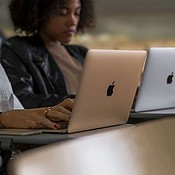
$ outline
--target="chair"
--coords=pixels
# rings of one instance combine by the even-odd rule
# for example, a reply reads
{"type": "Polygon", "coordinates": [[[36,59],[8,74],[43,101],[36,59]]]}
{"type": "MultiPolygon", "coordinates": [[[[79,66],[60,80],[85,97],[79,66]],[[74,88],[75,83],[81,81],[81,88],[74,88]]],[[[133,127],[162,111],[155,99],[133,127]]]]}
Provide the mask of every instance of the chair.
{"type": "Polygon", "coordinates": [[[156,175],[175,174],[174,161],[175,163],[175,118],[168,118],[166,119],[161,119],[139,125],[133,128],[101,134],[94,135],[86,137],[82,137],[77,139],[69,140],[38,148],[36,150],[28,151],[16,160],[10,162],[8,169],[9,175],[118,175],[156,175]]]}

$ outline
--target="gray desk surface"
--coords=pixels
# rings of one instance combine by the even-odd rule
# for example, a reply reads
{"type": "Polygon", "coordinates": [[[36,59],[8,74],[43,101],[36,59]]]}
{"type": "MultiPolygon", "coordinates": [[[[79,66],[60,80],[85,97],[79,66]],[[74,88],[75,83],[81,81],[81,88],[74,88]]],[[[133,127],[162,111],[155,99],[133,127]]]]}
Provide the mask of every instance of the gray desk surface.
{"type": "Polygon", "coordinates": [[[41,134],[25,136],[20,136],[4,135],[0,135],[0,139],[1,145],[0,143],[1,149],[2,150],[9,150],[11,145],[9,144],[13,143],[15,145],[19,144],[24,145],[36,145],[36,147],[39,146],[48,144],[53,143],[67,139],[73,139],[79,137],[88,136],[94,134],[98,134],[108,132],[115,130],[118,130],[123,129],[127,127],[131,127],[135,125],[132,125],[140,122],[137,122],[138,119],[142,121],[143,119],[143,122],[148,121],[151,119],[155,119],[173,116],[175,116],[174,109],[172,110],[169,110],[168,114],[166,110],[162,111],[164,112],[161,111],[157,113],[131,113],[130,117],[131,121],[132,124],[121,125],[117,126],[110,127],[88,131],[71,134],[61,134],[55,133],[41,134]],[[134,118],[134,123],[133,121],[134,118]]]}
{"type": "Polygon", "coordinates": [[[8,150],[9,148],[10,140],[12,140],[13,144],[31,145],[34,145],[39,146],[48,144],[53,143],[67,139],[73,139],[78,137],[82,137],[89,136],[93,134],[99,134],[116,130],[120,130],[126,128],[134,127],[134,125],[130,124],[125,124],[127,125],[122,125],[109,127],[105,128],[82,132],[70,134],[60,134],[56,133],[40,134],[24,136],[20,136],[4,135],[0,135],[1,145],[1,149],[4,150],[8,150]],[[3,142],[4,140],[4,144],[3,142]]]}
{"type": "Polygon", "coordinates": [[[174,140],[175,132],[175,118],[171,118],[167,119],[163,119],[149,122],[145,124],[141,124],[130,129],[122,129],[118,131],[115,130],[98,135],[92,135],[88,137],[84,137],[65,141],[41,147],[34,150],[29,150],[16,159],[9,167],[9,175],[23,175],[21,174],[31,175],[35,174],[40,175],[49,175],[47,174],[56,175],[69,175],[67,174],[76,175],[114,175],[118,174],[123,175],[175,175],[175,170],[174,166],[175,158],[175,138],[174,140]]]}
{"type": "Polygon", "coordinates": [[[128,120],[128,123],[134,124],[138,124],[140,123],[149,121],[163,118],[174,117],[175,115],[175,109],[167,109],[163,110],[158,110],[146,112],[132,112],[131,111],[130,116],[128,120]]]}
{"type": "Polygon", "coordinates": [[[153,119],[162,118],[166,117],[175,116],[175,108],[171,108],[173,109],[164,109],[156,110],[141,112],[131,112],[130,117],[131,118],[142,118],[153,119]]]}

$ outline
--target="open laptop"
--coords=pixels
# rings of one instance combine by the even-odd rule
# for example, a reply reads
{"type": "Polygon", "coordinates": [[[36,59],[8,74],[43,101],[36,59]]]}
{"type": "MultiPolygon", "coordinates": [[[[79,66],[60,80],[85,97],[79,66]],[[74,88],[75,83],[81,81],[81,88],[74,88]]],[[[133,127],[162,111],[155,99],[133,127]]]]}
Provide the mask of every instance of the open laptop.
{"type": "Polygon", "coordinates": [[[69,133],[100,128],[122,124],[124,124],[127,122],[133,101],[138,84],[140,80],[141,74],[146,56],[146,51],[140,51],[118,50],[90,50],[87,54],[82,76],[79,90],[76,96],[75,102],[72,113],[69,123],[67,131],[69,133]]]}
{"type": "Polygon", "coordinates": [[[88,130],[106,127],[117,125],[125,124],[127,122],[133,101],[137,87],[139,83],[142,71],[146,56],[146,51],[119,50],[89,50],[86,56],[84,67],[80,84],[78,92],[76,96],[75,103],[73,108],[71,117],[67,129],[57,130],[41,130],[44,132],[64,132],[71,133],[88,130]]]}
{"type": "Polygon", "coordinates": [[[154,47],[156,48],[151,48],[148,50],[146,62],[141,82],[138,92],[135,104],[134,111],[141,114],[142,113],[158,115],[167,114],[175,114],[175,60],[175,48],[171,47],[154,47]]]}

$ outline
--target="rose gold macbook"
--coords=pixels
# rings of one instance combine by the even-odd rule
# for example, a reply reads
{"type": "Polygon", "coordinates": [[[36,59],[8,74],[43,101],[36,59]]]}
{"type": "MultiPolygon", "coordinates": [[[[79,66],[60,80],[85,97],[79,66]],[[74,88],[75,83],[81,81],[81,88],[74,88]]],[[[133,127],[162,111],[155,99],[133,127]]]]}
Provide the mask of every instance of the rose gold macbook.
{"type": "MultiPolygon", "coordinates": [[[[105,127],[124,124],[127,122],[132,105],[136,90],[140,80],[141,74],[145,60],[146,56],[146,51],[119,50],[90,50],[87,54],[79,90],[76,96],[74,107],[72,113],[68,127],[65,132],[71,133],[105,127]]],[[[62,130],[62,132],[66,130],[62,130]]],[[[50,131],[53,132],[53,130],[50,131]]]]}

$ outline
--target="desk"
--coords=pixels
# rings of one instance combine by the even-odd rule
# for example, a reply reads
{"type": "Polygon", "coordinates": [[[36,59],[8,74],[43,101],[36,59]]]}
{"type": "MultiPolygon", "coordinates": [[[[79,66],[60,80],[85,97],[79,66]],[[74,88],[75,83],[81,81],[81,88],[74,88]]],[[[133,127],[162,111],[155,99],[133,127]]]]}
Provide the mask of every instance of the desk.
{"type": "Polygon", "coordinates": [[[171,175],[175,174],[174,161],[175,163],[175,138],[174,140],[175,132],[175,118],[169,118],[167,119],[162,119],[151,122],[144,123],[130,129],[123,129],[119,132],[115,130],[93,135],[86,137],[68,140],[67,140],[32,150],[26,152],[13,162],[9,168],[13,175],[29,175],[33,174],[42,175],[46,175],[50,174],[55,175],[65,175],[69,174],[74,175],[108,175],[106,174],[114,175],[118,174],[123,175],[164,175],[166,174],[171,175]],[[49,156],[51,159],[47,160],[49,156]],[[16,172],[15,170],[11,168],[16,168],[16,172]]]}
{"type": "MultiPolygon", "coordinates": [[[[57,133],[51,134],[52,133],[46,134],[42,134],[26,136],[18,136],[4,135],[0,135],[0,144],[1,142],[0,148],[1,150],[6,151],[13,150],[13,144],[16,148],[16,145],[29,145],[27,146],[34,145],[37,147],[37,146],[46,145],[52,143],[53,143],[67,139],[71,139],[79,137],[87,136],[97,134],[108,132],[116,130],[124,129],[126,127],[131,127],[135,126],[132,124],[137,124],[141,122],[149,121],[161,118],[166,118],[171,116],[175,116],[175,113],[172,114],[171,110],[169,110],[169,114],[165,113],[165,114],[160,111],[161,112],[160,114],[152,113],[131,113],[130,116],[129,121],[127,125],[122,125],[104,128],[102,129],[98,129],[89,131],[81,132],[73,134],[55,134],[57,133]]],[[[174,110],[173,108],[173,112],[175,112],[174,110]]],[[[166,113],[166,110],[162,110],[165,111],[166,113]]]]}
{"type": "Polygon", "coordinates": [[[61,134],[55,133],[31,135],[27,136],[20,136],[4,135],[0,135],[0,148],[2,152],[3,161],[5,165],[6,166],[11,155],[11,152],[18,149],[23,151],[35,148],[41,146],[57,142],[70,139],[74,139],[80,137],[86,137],[92,135],[102,134],[114,131],[119,131],[127,128],[131,128],[135,126],[131,124],[125,124],[127,125],[122,125],[104,128],[102,129],[97,129],[89,131],[82,132],[71,134],[61,134]]]}
{"type": "Polygon", "coordinates": [[[153,120],[163,118],[171,117],[175,116],[175,110],[174,108],[172,109],[167,109],[157,110],[145,112],[131,112],[130,115],[128,122],[128,123],[135,124],[139,123],[153,120]]]}
{"type": "Polygon", "coordinates": [[[117,132],[121,131],[127,127],[127,128],[131,128],[135,126],[131,124],[126,124],[128,125],[123,125],[110,127],[106,128],[89,131],[76,133],[74,134],[44,134],[25,136],[20,136],[0,135],[1,149],[3,151],[3,155],[10,155],[9,152],[15,150],[15,149],[26,150],[35,148],[41,146],[57,142],[65,140],[74,139],[80,137],[86,137],[99,134],[107,134],[110,132],[117,131],[117,132]]]}
{"type": "Polygon", "coordinates": [[[109,127],[100,129],[96,129],[94,130],[81,132],[77,133],[69,134],[62,134],[52,133],[44,134],[40,134],[25,136],[20,136],[4,135],[0,135],[1,149],[3,151],[7,151],[12,150],[17,148],[16,146],[20,145],[24,145],[28,146],[33,145],[38,146],[45,145],[56,142],[61,141],[67,139],[73,139],[75,138],[88,136],[96,134],[101,134],[106,132],[110,132],[115,130],[119,130],[127,128],[134,127],[134,125],[130,124],[125,124],[127,125],[122,125],[109,127]],[[11,146],[14,145],[15,147],[11,146]]]}

